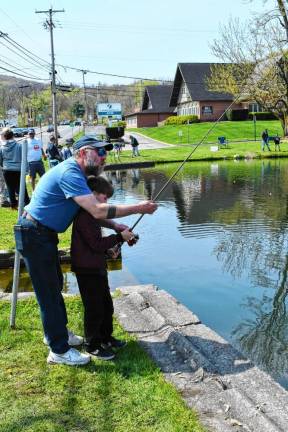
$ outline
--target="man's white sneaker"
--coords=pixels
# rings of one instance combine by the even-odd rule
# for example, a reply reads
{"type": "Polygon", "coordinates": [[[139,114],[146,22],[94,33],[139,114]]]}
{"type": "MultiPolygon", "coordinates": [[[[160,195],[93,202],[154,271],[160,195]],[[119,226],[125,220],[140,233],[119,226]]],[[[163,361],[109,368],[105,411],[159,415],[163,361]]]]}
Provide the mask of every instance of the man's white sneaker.
{"type": "Polygon", "coordinates": [[[66,353],[62,354],[57,354],[50,351],[48,356],[47,359],[47,363],[50,364],[64,364],[73,366],[82,365],[89,363],[90,359],[90,355],[80,353],[80,352],[73,348],[70,348],[66,353]]]}
{"type": "MultiPolygon", "coordinates": [[[[72,331],[68,330],[68,344],[73,347],[82,345],[84,341],[83,337],[78,335],[75,335],[72,331]]],[[[46,345],[48,345],[48,342],[45,336],[44,335],[43,342],[46,345]]]]}

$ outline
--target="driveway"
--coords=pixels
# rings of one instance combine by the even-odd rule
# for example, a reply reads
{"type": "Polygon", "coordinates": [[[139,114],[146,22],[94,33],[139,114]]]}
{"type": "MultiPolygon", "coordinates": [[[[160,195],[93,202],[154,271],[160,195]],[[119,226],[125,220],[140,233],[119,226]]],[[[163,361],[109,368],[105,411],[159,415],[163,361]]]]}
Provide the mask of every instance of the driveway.
{"type": "MultiPolygon", "coordinates": [[[[130,144],[130,140],[129,136],[131,135],[133,136],[138,140],[139,144],[139,149],[154,149],[171,147],[173,145],[158,141],[133,131],[130,131],[125,133],[124,137],[123,137],[126,144],[130,144]]],[[[86,134],[95,134],[101,136],[105,136],[105,126],[98,125],[100,126],[88,127],[86,129],[86,134]]],[[[125,148],[129,148],[128,146],[125,148]]]]}

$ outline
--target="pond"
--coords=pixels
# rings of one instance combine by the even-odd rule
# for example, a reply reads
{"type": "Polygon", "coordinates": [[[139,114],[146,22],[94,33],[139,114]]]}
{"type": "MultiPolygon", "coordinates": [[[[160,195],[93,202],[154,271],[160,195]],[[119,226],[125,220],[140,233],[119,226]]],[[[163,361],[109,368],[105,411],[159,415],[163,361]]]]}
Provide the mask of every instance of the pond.
{"type": "MultiPolygon", "coordinates": [[[[273,159],[262,161],[235,161],[188,163],[159,198],[159,210],[153,215],[144,216],[135,230],[140,236],[138,244],[132,248],[123,246],[123,270],[110,272],[110,286],[142,284],[152,283],[169,292],[190,309],[207,325],[225,338],[262,368],[270,373],[279,383],[288,389],[288,322],[286,309],[287,305],[288,235],[288,160],[273,159]]],[[[153,196],[173,173],[178,165],[168,164],[155,168],[114,172],[107,173],[116,188],[112,202],[127,203],[153,196]]],[[[77,292],[77,285],[72,273],[65,274],[66,288],[71,292],[77,292]]],[[[133,216],[122,220],[131,225],[136,221],[137,217],[133,216]]],[[[21,284],[28,285],[24,275],[21,284]]]]}

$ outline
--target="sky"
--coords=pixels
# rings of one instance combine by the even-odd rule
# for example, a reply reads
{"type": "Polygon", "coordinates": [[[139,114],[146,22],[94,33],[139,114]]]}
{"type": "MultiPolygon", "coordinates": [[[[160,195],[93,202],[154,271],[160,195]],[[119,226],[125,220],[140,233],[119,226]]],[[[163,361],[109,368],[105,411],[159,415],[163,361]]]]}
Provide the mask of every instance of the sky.
{"type": "MultiPolygon", "coordinates": [[[[131,84],[134,78],[113,77],[105,74],[112,74],[145,79],[174,79],[177,63],[182,62],[217,62],[211,51],[211,44],[219,35],[219,28],[232,17],[237,17],[242,21],[252,18],[254,13],[261,12],[274,4],[274,0],[268,0],[264,8],[262,0],[150,0],[141,1],[133,0],[77,0],[58,0],[52,3],[45,0],[11,0],[0,5],[0,30],[23,47],[35,54],[36,63],[30,64],[16,54],[17,50],[1,38],[0,66],[18,73],[49,80],[49,72],[40,65],[39,57],[47,62],[51,61],[49,32],[42,26],[48,16],[43,13],[39,14],[34,11],[44,11],[50,8],[66,11],[54,14],[54,45],[58,80],[64,83],[82,84],[82,73],[63,67],[67,66],[102,73],[98,74],[88,72],[85,76],[86,85],[96,85],[100,82],[107,84],[131,84]]],[[[0,74],[11,74],[1,69],[0,74]]]]}

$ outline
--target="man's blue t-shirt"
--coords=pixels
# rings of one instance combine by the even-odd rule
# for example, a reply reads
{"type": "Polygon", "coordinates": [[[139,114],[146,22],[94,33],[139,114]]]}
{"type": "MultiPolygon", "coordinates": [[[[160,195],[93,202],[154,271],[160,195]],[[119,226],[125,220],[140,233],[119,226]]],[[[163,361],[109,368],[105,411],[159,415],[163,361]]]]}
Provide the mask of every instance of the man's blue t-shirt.
{"type": "Polygon", "coordinates": [[[85,176],[80,167],[74,158],[69,158],[51,169],[41,178],[34,192],[33,191],[31,202],[24,208],[28,213],[40,223],[58,232],[64,232],[69,226],[73,220],[79,208],[78,204],[73,199],[73,197],[91,194],[91,191],[87,185],[85,176]]]}

